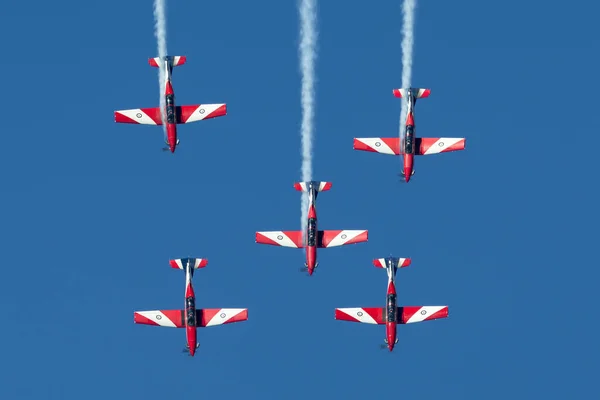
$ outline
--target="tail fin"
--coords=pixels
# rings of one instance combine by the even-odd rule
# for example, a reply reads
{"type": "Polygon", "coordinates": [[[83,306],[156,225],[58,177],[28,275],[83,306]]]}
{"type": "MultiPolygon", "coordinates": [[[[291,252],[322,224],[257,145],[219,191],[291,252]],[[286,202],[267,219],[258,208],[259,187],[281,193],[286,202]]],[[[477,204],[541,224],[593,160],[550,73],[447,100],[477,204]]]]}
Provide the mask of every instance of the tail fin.
{"type": "Polygon", "coordinates": [[[185,268],[189,262],[193,267],[195,269],[206,267],[208,263],[208,259],[194,258],[185,258],[181,259],[174,259],[169,261],[172,268],[179,269],[185,269],[185,268]]]}
{"type": "MultiPolygon", "coordinates": [[[[165,58],[168,60],[171,67],[180,66],[186,63],[186,56],[166,56],[165,58]]],[[[150,58],[148,61],[151,67],[160,67],[161,60],[159,56],[154,58],[150,58]]]]}
{"type": "Polygon", "coordinates": [[[391,265],[391,267],[400,268],[407,267],[411,264],[412,260],[409,258],[405,258],[391,257],[391,256],[386,258],[374,259],[373,261],[373,265],[378,268],[386,268],[387,265],[391,265]]]}
{"type": "Polygon", "coordinates": [[[431,89],[421,88],[412,88],[404,89],[406,88],[401,88],[399,89],[393,89],[393,93],[395,97],[402,98],[407,96],[409,90],[411,91],[413,96],[416,98],[427,98],[430,94],[431,89]]]}
{"type": "Polygon", "coordinates": [[[297,191],[304,192],[308,192],[311,187],[315,189],[318,192],[327,191],[331,189],[332,184],[331,182],[317,181],[311,181],[309,182],[300,182],[294,183],[294,186],[297,191]]]}

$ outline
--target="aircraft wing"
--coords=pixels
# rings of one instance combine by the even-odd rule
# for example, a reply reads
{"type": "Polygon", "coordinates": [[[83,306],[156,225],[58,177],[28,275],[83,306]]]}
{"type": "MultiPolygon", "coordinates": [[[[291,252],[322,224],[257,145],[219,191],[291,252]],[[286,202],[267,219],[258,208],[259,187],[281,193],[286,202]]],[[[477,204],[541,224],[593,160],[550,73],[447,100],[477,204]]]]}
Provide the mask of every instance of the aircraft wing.
{"type": "Polygon", "coordinates": [[[256,243],[272,245],[295,248],[303,248],[303,236],[302,231],[264,231],[262,232],[256,232],[255,239],[256,243]]]}
{"type": "Polygon", "coordinates": [[[335,308],[335,319],[338,320],[371,324],[385,324],[384,317],[384,308],[335,308]]]}
{"type": "Polygon", "coordinates": [[[158,106],[153,108],[146,108],[123,110],[119,110],[114,112],[115,122],[120,123],[142,124],[147,125],[162,125],[162,121],[160,109],[158,106]]]}
{"type": "Polygon", "coordinates": [[[398,324],[404,324],[420,322],[444,318],[447,318],[449,313],[448,306],[405,306],[403,307],[398,307],[398,324]]]}
{"type": "Polygon", "coordinates": [[[465,150],[466,138],[416,138],[415,143],[416,144],[415,155],[427,155],[447,152],[465,150]]]}
{"type": "Polygon", "coordinates": [[[201,105],[192,105],[176,106],[177,124],[184,124],[222,116],[227,115],[227,108],[226,104],[203,104],[201,105]]]}
{"type": "Polygon", "coordinates": [[[383,154],[396,155],[400,155],[400,140],[398,136],[394,138],[355,138],[353,147],[355,151],[356,150],[372,152],[377,152],[383,154]]]}
{"type": "Polygon", "coordinates": [[[335,247],[339,246],[359,243],[368,241],[368,230],[326,230],[324,231],[318,231],[318,248],[324,248],[335,247]]]}
{"type": "Polygon", "coordinates": [[[248,313],[247,308],[219,308],[215,309],[197,309],[197,327],[206,327],[239,322],[246,321],[248,317],[248,313]]]}
{"type": "Polygon", "coordinates": [[[151,311],[138,311],[134,312],[134,323],[158,326],[180,328],[185,327],[184,316],[184,310],[153,310],[151,311]]]}
{"type": "MultiPolygon", "coordinates": [[[[448,306],[406,306],[402,307],[398,307],[398,324],[403,324],[414,323],[444,318],[448,318],[448,306]]],[[[385,324],[385,308],[335,308],[335,319],[340,320],[372,324],[385,324]]]]}

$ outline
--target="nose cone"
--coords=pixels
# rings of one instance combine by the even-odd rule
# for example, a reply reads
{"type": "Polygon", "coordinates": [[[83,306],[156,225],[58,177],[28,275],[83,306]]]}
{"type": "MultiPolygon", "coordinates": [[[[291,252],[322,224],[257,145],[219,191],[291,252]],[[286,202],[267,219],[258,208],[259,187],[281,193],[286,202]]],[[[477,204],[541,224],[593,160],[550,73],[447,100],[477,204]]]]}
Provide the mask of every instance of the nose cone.
{"type": "Polygon", "coordinates": [[[388,343],[388,347],[390,352],[392,352],[394,347],[394,343],[392,342],[390,343],[388,343]]]}
{"type": "Polygon", "coordinates": [[[171,153],[174,153],[175,151],[175,146],[174,144],[170,144],[170,149],[171,153]]]}
{"type": "Polygon", "coordinates": [[[312,275],[314,271],[314,268],[310,268],[309,266],[308,270],[307,268],[309,276],[313,276],[312,275]]]}
{"type": "Polygon", "coordinates": [[[196,351],[195,347],[191,347],[189,352],[192,357],[195,355],[195,349],[196,351]]]}
{"type": "Polygon", "coordinates": [[[405,181],[408,183],[410,181],[411,175],[412,173],[411,168],[407,167],[404,168],[404,173],[405,181]]]}

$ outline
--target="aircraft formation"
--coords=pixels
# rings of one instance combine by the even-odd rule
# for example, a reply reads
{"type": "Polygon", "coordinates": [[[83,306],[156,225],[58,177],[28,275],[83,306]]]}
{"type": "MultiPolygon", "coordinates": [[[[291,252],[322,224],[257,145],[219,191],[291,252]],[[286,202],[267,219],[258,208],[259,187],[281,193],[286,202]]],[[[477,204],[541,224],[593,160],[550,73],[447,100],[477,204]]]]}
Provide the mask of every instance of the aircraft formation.
{"type": "MultiPolygon", "coordinates": [[[[134,323],[139,324],[186,329],[186,344],[183,351],[193,357],[199,345],[197,338],[197,328],[247,321],[248,317],[248,308],[229,308],[209,309],[197,308],[192,281],[195,270],[206,267],[209,261],[199,258],[170,259],[170,267],[185,271],[185,284],[184,309],[140,311],[134,311],[134,323]]],[[[387,326],[383,347],[392,351],[398,340],[396,336],[397,325],[427,321],[448,317],[448,306],[397,306],[396,277],[397,270],[411,265],[411,258],[390,257],[373,260],[373,266],[386,270],[388,277],[385,307],[336,308],[334,318],[338,320],[387,326]]],[[[164,66],[164,108],[158,107],[114,111],[115,122],[122,123],[153,125],[166,125],[166,151],[173,153],[180,142],[177,135],[177,125],[224,116],[228,113],[226,104],[205,104],[176,106],[172,82],[172,67],[184,65],[187,60],[185,56],[167,56],[162,59],[158,57],[148,59],[152,67],[164,66]]],[[[295,190],[308,194],[309,202],[306,231],[260,231],[255,234],[255,243],[294,248],[304,248],[307,253],[304,268],[299,269],[312,276],[318,266],[317,249],[368,242],[368,230],[317,230],[316,200],[319,193],[330,190],[332,182],[312,181],[294,183],[295,190]]],[[[430,89],[416,88],[402,88],[392,90],[395,97],[407,99],[408,107],[403,136],[388,138],[354,138],[354,149],[403,157],[403,168],[400,174],[408,184],[414,173],[414,156],[465,150],[466,138],[417,138],[414,112],[417,99],[430,96],[430,89]]]]}

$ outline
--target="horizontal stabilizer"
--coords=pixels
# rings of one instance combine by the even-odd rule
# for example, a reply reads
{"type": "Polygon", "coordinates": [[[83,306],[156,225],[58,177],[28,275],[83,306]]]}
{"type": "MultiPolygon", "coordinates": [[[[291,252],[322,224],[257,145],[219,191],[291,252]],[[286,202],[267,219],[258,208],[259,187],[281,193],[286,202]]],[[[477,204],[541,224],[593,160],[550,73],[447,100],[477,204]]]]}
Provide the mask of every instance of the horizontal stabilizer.
{"type": "Polygon", "coordinates": [[[359,243],[368,241],[368,230],[326,230],[324,231],[318,231],[318,247],[323,248],[335,247],[340,246],[359,243]]]}
{"type": "Polygon", "coordinates": [[[402,98],[406,98],[409,90],[410,91],[412,92],[413,97],[418,98],[427,98],[430,94],[431,90],[426,88],[412,88],[404,89],[406,88],[402,88],[398,89],[393,89],[393,93],[395,97],[402,98]]]}
{"type": "Polygon", "coordinates": [[[355,322],[371,324],[385,324],[384,315],[384,308],[371,307],[369,308],[335,308],[335,320],[342,320],[351,322],[355,322]]]}
{"type": "Polygon", "coordinates": [[[197,309],[197,319],[198,327],[207,327],[238,322],[246,321],[248,317],[248,310],[245,308],[219,308],[215,309],[197,309]]]}
{"type": "Polygon", "coordinates": [[[195,269],[203,268],[207,266],[208,260],[199,258],[185,258],[181,259],[174,259],[169,261],[172,268],[179,269],[185,269],[188,263],[195,269]]]}
{"type": "MultiPolygon", "coordinates": [[[[168,60],[171,65],[171,67],[180,66],[186,63],[187,59],[186,56],[166,56],[165,58],[168,60]]],[[[154,58],[149,58],[148,62],[150,66],[155,67],[159,67],[161,62],[161,58],[160,57],[156,57],[154,58]]]]}
{"type": "MultiPolygon", "coordinates": [[[[206,327],[232,323],[237,322],[246,321],[248,317],[248,312],[246,308],[219,308],[215,309],[196,309],[196,323],[198,327],[206,327]]],[[[153,310],[151,311],[138,311],[134,312],[134,323],[166,327],[183,328],[186,326],[185,321],[185,310],[153,310]]]]}
{"type": "Polygon", "coordinates": [[[385,268],[390,265],[392,268],[401,268],[409,266],[411,263],[411,259],[409,258],[388,257],[386,258],[373,259],[373,266],[380,268],[385,268]]]}
{"type": "Polygon", "coordinates": [[[304,192],[308,192],[310,188],[314,188],[318,192],[327,191],[331,189],[332,184],[331,182],[315,181],[311,181],[309,182],[298,182],[294,183],[294,187],[297,191],[304,192]]]}
{"type": "Polygon", "coordinates": [[[353,146],[354,150],[373,152],[384,154],[393,155],[400,155],[400,141],[399,136],[395,138],[354,138],[354,144],[353,146]]]}
{"type": "Polygon", "coordinates": [[[464,150],[465,149],[466,139],[464,138],[417,138],[415,142],[416,142],[416,148],[415,155],[427,155],[448,152],[464,150]]]}

